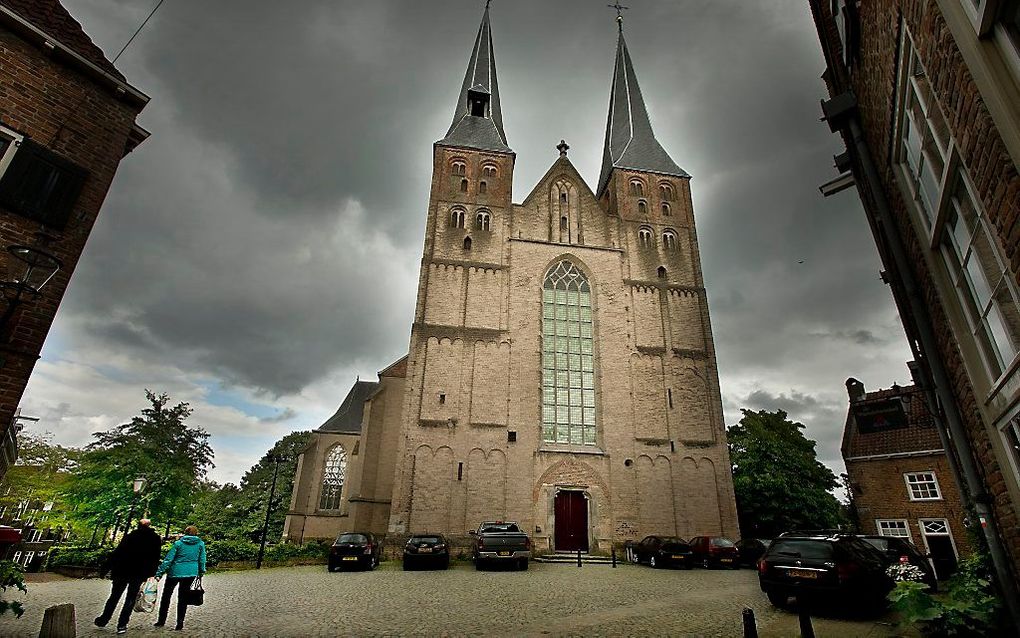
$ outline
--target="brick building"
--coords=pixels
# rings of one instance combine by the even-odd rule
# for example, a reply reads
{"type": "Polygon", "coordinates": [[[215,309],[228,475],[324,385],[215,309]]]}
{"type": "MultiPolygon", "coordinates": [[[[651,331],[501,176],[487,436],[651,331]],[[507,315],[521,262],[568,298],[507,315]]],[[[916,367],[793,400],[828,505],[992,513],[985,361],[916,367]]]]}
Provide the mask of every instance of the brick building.
{"type": "Polygon", "coordinates": [[[134,122],[149,99],[128,83],[57,0],[0,0],[0,242],[0,282],[4,282],[3,324],[0,328],[0,438],[4,448],[0,458],[0,476],[6,471],[15,454],[15,412],[60,303],[121,159],[149,135],[134,122]],[[38,295],[18,282],[28,284],[59,262],[59,268],[38,295]],[[26,280],[26,259],[43,262],[26,280]],[[42,256],[35,250],[42,250],[57,261],[42,256]]]}
{"type": "Polygon", "coordinates": [[[825,194],[856,183],[916,362],[914,380],[940,410],[935,416],[940,436],[958,473],[964,499],[975,508],[1006,600],[1018,625],[1017,576],[1020,571],[1020,417],[1020,278],[1020,4],[1015,0],[809,0],[827,65],[823,78],[830,94],[822,109],[830,128],[841,135],[848,151],[835,159],[842,176],[822,188],[825,194]]]}
{"type": "Polygon", "coordinates": [[[487,9],[471,55],[451,129],[434,147],[433,175],[416,309],[408,357],[381,373],[379,383],[359,382],[334,417],[321,428],[299,464],[285,535],[292,539],[331,536],[341,530],[364,529],[398,536],[423,530],[459,535],[486,519],[514,519],[532,534],[537,550],[608,551],[611,545],[651,534],[735,536],[737,523],[716,364],[691,202],[690,179],[655,139],[620,22],[601,177],[592,191],[568,158],[569,147],[561,141],[558,159],[520,205],[510,201],[515,158],[504,129],[487,9]]]}
{"type": "Polygon", "coordinates": [[[863,533],[906,538],[930,556],[938,577],[943,580],[955,571],[958,558],[971,553],[970,539],[966,533],[967,514],[925,394],[914,385],[870,392],[866,392],[863,383],[849,378],[847,385],[850,403],[841,446],[860,529],[863,533]]]}

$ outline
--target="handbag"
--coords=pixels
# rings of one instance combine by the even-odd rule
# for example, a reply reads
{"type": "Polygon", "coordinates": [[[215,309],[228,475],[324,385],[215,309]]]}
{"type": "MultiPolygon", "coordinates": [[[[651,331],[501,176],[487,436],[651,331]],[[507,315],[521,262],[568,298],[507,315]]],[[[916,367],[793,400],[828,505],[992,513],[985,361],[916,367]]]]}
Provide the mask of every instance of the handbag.
{"type": "Polygon", "coordinates": [[[204,602],[204,590],[201,576],[198,576],[192,583],[190,587],[186,592],[186,605],[195,606],[201,606],[204,602]]]}
{"type": "Polygon", "coordinates": [[[150,612],[154,609],[158,596],[158,583],[157,579],[151,577],[142,584],[139,590],[134,603],[134,611],[139,612],[150,612]]]}

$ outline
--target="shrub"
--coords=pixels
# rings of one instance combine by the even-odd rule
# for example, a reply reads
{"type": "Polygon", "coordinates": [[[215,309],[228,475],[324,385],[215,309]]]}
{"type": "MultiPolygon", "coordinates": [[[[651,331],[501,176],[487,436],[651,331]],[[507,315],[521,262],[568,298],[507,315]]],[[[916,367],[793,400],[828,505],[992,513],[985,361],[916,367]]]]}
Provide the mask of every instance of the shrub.
{"type": "Polygon", "coordinates": [[[216,565],[221,562],[230,561],[255,561],[258,550],[258,545],[249,541],[241,540],[214,540],[206,542],[207,560],[207,566],[211,567],[216,565]]]}
{"type": "Polygon", "coordinates": [[[99,569],[103,567],[113,551],[113,547],[93,547],[61,545],[53,548],[49,555],[48,565],[52,567],[61,566],[79,566],[99,569]]]}
{"type": "Polygon", "coordinates": [[[898,582],[888,597],[894,609],[900,613],[902,624],[918,625],[924,635],[936,637],[951,636],[996,635],[1000,607],[993,587],[991,583],[987,556],[977,554],[960,562],[958,571],[949,581],[947,595],[938,597],[932,596],[927,585],[910,581],[898,582]]]}
{"type": "MultiPolygon", "coordinates": [[[[0,562],[0,591],[6,592],[8,588],[14,587],[23,592],[28,592],[24,582],[23,571],[18,564],[8,560],[4,560],[0,562]]],[[[0,617],[9,610],[17,617],[22,617],[24,610],[22,603],[16,601],[10,602],[6,600],[0,599],[0,617]]]]}

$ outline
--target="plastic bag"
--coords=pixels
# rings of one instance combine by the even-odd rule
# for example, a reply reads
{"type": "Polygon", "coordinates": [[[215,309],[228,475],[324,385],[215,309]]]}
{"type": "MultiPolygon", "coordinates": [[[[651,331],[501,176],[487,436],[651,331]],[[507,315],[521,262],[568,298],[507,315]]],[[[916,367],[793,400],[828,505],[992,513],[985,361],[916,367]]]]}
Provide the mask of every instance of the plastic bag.
{"type": "Polygon", "coordinates": [[[135,600],[134,611],[139,612],[151,612],[155,607],[158,596],[158,581],[154,578],[148,578],[142,585],[135,600]]]}

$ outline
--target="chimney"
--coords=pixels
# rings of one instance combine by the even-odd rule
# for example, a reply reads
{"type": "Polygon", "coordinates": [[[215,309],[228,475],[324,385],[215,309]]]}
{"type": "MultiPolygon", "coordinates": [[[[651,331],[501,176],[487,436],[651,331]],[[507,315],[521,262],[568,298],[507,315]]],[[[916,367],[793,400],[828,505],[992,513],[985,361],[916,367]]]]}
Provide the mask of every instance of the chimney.
{"type": "Polygon", "coordinates": [[[847,379],[846,384],[848,394],[851,403],[857,401],[862,400],[865,396],[865,387],[863,383],[852,377],[847,379]]]}

